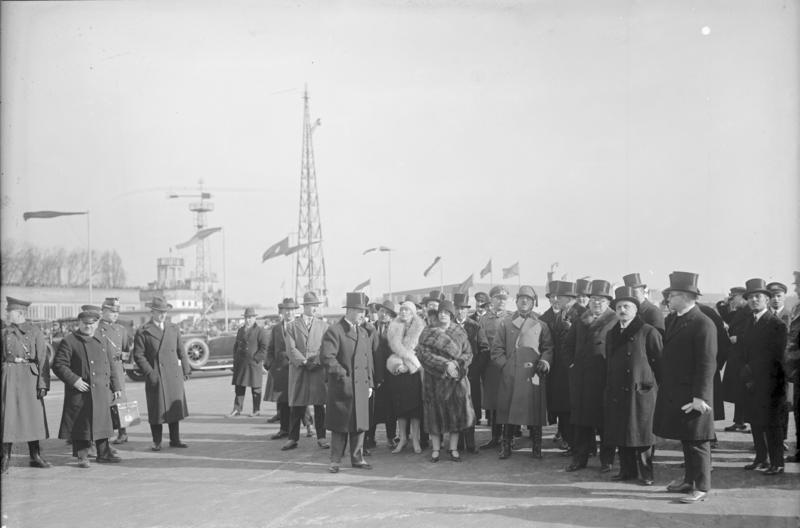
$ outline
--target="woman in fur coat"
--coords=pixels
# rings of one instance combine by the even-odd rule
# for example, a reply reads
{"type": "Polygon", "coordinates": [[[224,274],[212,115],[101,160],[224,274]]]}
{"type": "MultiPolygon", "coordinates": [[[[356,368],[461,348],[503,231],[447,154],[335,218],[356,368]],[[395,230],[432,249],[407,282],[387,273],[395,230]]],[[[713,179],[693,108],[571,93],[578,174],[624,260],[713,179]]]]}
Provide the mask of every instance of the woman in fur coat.
{"type": "Polygon", "coordinates": [[[461,462],[461,457],[457,450],[459,431],[474,425],[475,415],[470,396],[470,385],[467,376],[467,371],[472,359],[472,350],[465,330],[454,322],[456,311],[452,301],[442,301],[439,306],[438,313],[439,326],[428,327],[422,332],[417,349],[419,358],[425,373],[423,377],[423,411],[426,428],[431,435],[432,449],[431,462],[438,462],[443,433],[449,433],[449,454],[452,461],[461,462]]]}
{"type": "Polygon", "coordinates": [[[425,323],[416,313],[416,308],[413,303],[406,301],[399,306],[398,315],[389,325],[387,332],[387,340],[392,353],[386,363],[386,368],[393,375],[384,382],[389,385],[390,401],[394,415],[398,418],[397,432],[400,440],[393,453],[400,453],[408,442],[406,435],[407,427],[410,421],[410,437],[415,453],[421,453],[420,440],[420,420],[422,409],[422,396],[420,362],[417,358],[415,350],[421,334],[425,327],[425,323]]]}

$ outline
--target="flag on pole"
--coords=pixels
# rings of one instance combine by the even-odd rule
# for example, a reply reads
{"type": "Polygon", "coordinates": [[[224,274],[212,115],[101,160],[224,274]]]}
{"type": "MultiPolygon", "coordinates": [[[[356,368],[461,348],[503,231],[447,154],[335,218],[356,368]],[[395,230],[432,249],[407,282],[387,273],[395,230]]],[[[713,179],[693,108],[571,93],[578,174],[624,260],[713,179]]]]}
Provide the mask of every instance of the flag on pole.
{"type": "Polygon", "coordinates": [[[480,272],[480,277],[481,279],[492,272],[492,263],[491,258],[486,265],[480,272]]]}
{"type": "Polygon", "coordinates": [[[518,262],[507,268],[503,268],[502,271],[503,279],[507,279],[512,277],[519,276],[519,262],[518,262]]]}
{"type": "Polygon", "coordinates": [[[474,274],[472,274],[457,287],[457,293],[468,293],[469,288],[474,287],[474,274]]]}
{"type": "Polygon", "coordinates": [[[84,215],[88,214],[88,211],[74,212],[68,212],[50,211],[44,210],[46,211],[38,211],[24,212],[23,217],[24,221],[37,218],[42,219],[46,219],[53,218],[61,216],[78,215],[84,215]]]}
{"type": "Polygon", "coordinates": [[[289,249],[289,236],[271,246],[263,253],[262,258],[262,263],[269,259],[282,255],[288,254],[289,249]]]}
{"type": "Polygon", "coordinates": [[[183,249],[190,246],[194,245],[216,232],[220,231],[223,228],[219,227],[213,227],[199,230],[187,241],[183,243],[179,244],[174,247],[177,249],[183,249]]]}
{"type": "Polygon", "coordinates": [[[423,276],[427,277],[431,270],[440,262],[441,258],[440,256],[436,256],[432,263],[427,267],[423,274],[423,276]]]}
{"type": "Polygon", "coordinates": [[[370,285],[371,283],[371,278],[370,278],[354,287],[356,288],[352,291],[357,292],[370,285]]]}
{"type": "Polygon", "coordinates": [[[287,256],[292,254],[313,244],[321,243],[321,239],[316,241],[311,241],[310,243],[306,243],[295,245],[297,246],[288,247],[282,254],[287,256]]]}
{"type": "Polygon", "coordinates": [[[385,246],[378,246],[380,247],[375,247],[367,249],[363,251],[362,255],[365,255],[371,252],[376,251],[386,252],[391,251],[391,248],[389,248],[385,246]]]}

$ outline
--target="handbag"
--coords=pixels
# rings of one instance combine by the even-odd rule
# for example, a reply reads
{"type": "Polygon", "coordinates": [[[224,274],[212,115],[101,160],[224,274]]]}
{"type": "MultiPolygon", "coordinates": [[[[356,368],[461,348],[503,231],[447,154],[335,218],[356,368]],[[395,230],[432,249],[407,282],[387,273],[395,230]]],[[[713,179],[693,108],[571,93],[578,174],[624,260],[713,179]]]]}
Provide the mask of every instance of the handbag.
{"type": "Polygon", "coordinates": [[[137,401],[117,402],[111,405],[110,409],[111,411],[112,423],[113,429],[127,428],[141,423],[141,419],[137,401]]]}

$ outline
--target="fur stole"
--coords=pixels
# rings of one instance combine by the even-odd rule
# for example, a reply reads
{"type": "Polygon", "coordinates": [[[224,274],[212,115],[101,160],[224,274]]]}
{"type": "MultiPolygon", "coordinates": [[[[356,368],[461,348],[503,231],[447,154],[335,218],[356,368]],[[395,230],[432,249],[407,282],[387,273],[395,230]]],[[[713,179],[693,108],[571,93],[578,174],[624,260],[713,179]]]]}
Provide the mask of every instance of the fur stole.
{"type": "Polygon", "coordinates": [[[392,372],[394,370],[388,367],[389,362],[396,364],[401,361],[408,369],[408,373],[414,373],[419,370],[420,364],[415,352],[420,336],[425,328],[425,322],[419,317],[414,315],[412,320],[408,323],[395,319],[389,325],[387,331],[387,340],[392,353],[387,362],[387,368],[392,372]]]}

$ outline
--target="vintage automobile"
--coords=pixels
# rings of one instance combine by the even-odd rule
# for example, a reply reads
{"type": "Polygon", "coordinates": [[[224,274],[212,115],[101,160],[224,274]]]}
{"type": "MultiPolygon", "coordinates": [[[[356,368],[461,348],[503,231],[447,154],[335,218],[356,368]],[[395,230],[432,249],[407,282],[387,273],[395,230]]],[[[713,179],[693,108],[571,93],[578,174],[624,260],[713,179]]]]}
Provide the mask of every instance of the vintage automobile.
{"type": "MultiPolygon", "coordinates": [[[[207,371],[233,369],[233,350],[236,338],[236,334],[224,334],[212,337],[198,333],[190,333],[181,336],[183,346],[193,371],[207,371]]],[[[132,354],[123,354],[123,366],[128,377],[134,381],[144,381],[144,375],[133,361],[132,354]]]]}

